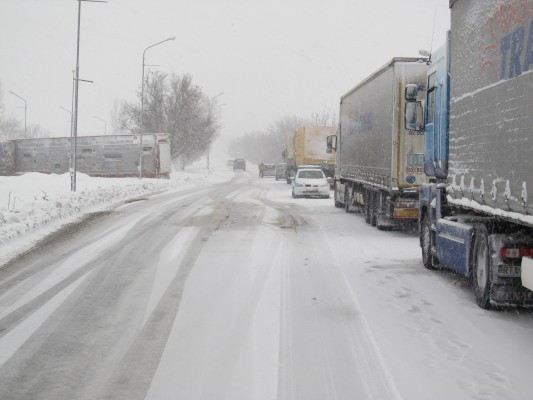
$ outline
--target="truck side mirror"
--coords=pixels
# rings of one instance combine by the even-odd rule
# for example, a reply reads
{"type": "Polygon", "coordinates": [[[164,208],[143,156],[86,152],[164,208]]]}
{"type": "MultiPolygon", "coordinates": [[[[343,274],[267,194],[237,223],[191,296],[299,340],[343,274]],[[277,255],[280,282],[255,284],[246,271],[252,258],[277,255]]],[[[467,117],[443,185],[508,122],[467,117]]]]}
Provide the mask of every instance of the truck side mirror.
{"type": "Polygon", "coordinates": [[[405,107],[405,129],[412,131],[416,131],[416,103],[414,102],[406,102],[405,107]]]}
{"type": "Polygon", "coordinates": [[[411,101],[405,103],[404,122],[406,130],[419,132],[424,131],[424,101],[411,101]]]}
{"type": "Polygon", "coordinates": [[[414,84],[407,84],[405,88],[404,95],[405,100],[408,102],[415,102],[417,98],[419,93],[419,89],[418,85],[414,84]]]}
{"type": "Polygon", "coordinates": [[[424,101],[417,101],[417,98],[420,92],[420,87],[415,84],[407,84],[405,88],[404,94],[404,98],[406,102],[405,106],[404,119],[405,130],[406,129],[410,131],[424,131],[424,101]]]}
{"type": "Polygon", "coordinates": [[[331,135],[326,138],[327,142],[327,145],[326,152],[330,154],[331,153],[333,153],[333,151],[336,151],[336,137],[335,135],[331,135]]]}

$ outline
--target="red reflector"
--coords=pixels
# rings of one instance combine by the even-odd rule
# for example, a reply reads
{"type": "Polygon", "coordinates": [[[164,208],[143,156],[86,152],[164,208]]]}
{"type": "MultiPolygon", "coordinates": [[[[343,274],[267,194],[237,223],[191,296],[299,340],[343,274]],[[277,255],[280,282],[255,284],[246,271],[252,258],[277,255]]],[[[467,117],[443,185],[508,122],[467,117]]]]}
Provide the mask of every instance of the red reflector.
{"type": "Polygon", "coordinates": [[[533,256],[533,248],[510,248],[504,247],[500,249],[500,257],[503,258],[521,258],[526,256],[531,257],[533,256]]]}

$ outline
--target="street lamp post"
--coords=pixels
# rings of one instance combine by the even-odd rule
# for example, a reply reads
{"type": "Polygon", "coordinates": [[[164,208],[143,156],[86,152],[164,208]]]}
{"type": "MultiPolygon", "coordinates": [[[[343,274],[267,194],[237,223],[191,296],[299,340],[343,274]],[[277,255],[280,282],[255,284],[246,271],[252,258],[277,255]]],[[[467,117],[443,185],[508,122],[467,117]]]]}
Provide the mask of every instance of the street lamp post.
{"type": "Polygon", "coordinates": [[[9,93],[23,100],[24,104],[25,113],[24,124],[24,138],[27,138],[27,104],[26,100],[17,94],[12,91],[9,91],[9,93]]]}
{"type": "Polygon", "coordinates": [[[78,0],[78,11],[77,34],[77,42],[76,59],[74,94],[73,120],[72,127],[72,141],[73,139],[72,148],[72,160],[71,183],[71,191],[76,191],[76,162],[77,140],[78,107],[79,77],[79,66],[80,44],[81,9],[81,5],[82,1],[92,2],[107,3],[107,1],[103,0],[78,0]]]}
{"type": "Polygon", "coordinates": [[[175,40],[175,35],[166,39],[149,46],[143,50],[142,70],[142,74],[141,95],[141,107],[140,124],[140,128],[139,163],[139,179],[142,180],[142,171],[143,165],[142,161],[143,155],[143,128],[144,100],[144,84],[145,54],[147,50],[158,45],[171,40],[175,40]]]}
{"type": "Polygon", "coordinates": [[[106,127],[107,125],[105,120],[99,117],[95,116],[94,117],[94,118],[99,120],[103,122],[104,124],[104,135],[106,135],[107,134],[106,129],[106,127]]]}

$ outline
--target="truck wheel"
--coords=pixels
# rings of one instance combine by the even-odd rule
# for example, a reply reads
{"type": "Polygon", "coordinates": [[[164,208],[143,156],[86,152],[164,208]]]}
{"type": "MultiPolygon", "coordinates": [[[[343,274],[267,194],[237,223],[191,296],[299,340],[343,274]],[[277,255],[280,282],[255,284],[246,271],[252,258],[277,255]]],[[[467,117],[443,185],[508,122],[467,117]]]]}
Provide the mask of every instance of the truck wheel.
{"type": "Polygon", "coordinates": [[[335,185],[334,190],[334,204],[336,208],[340,208],[344,205],[342,203],[338,201],[338,198],[337,189],[335,185]]]}
{"type": "Polygon", "coordinates": [[[369,208],[370,214],[369,212],[370,225],[374,227],[377,225],[377,206],[376,195],[374,192],[370,192],[369,195],[370,202],[369,203],[369,208]]]}
{"type": "Polygon", "coordinates": [[[365,189],[364,196],[364,208],[365,222],[369,225],[371,221],[370,216],[371,218],[371,213],[370,208],[371,200],[370,191],[366,190],[365,189]]]}
{"type": "Polygon", "coordinates": [[[350,190],[348,186],[345,186],[345,189],[344,204],[346,214],[351,212],[350,209],[351,202],[352,202],[350,194],[350,190]]]}
{"type": "Polygon", "coordinates": [[[472,273],[472,284],[478,306],[484,309],[491,309],[490,298],[492,284],[491,259],[490,248],[487,230],[483,224],[476,227],[471,261],[472,273]]]}
{"type": "Polygon", "coordinates": [[[420,241],[422,252],[422,256],[423,264],[425,268],[431,270],[435,269],[433,256],[431,250],[432,245],[431,240],[431,229],[429,219],[426,213],[422,219],[421,223],[420,234],[420,241]]]}

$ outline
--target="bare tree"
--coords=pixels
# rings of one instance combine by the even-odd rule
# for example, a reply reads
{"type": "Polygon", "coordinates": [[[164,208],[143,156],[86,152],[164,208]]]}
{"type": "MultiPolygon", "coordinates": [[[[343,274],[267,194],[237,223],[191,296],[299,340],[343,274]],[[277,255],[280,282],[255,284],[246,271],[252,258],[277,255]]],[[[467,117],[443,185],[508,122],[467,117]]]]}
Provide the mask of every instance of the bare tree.
{"type": "Polygon", "coordinates": [[[27,127],[27,131],[28,132],[24,133],[23,129],[21,130],[22,135],[26,134],[25,135],[25,138],[39,138],[50,137],[51,135],[49,131],[41,127],[40,124],[32,124],[27,127]]]}
{"type": "MultiPolygon", "coordinates": [[[[151,72],[146,76],[144,95],[143,132],[156,132],[169,134],[171,146],[171,156],[174,162],[182,167],[200,157],[207,149],[216,136],[219,128],[216,101],[209,98],[198,85],[193,84],[191,75],[178,76],[174,74],[170,76],[160,72],[151,72]]],[[[121,126],[131,132],[140,132],[141,112],[139,104],[125,103],[121,113],[121,126]]],[[[141,94],[139,91],[137,94],[140,101],[141,94]]]]}
{"type": "Polygon", "coordinates": [[[310,118],[306,122],[306,124],[320,126],[337,126],[337,113],[333,112],[326,108],[319,112],[312,113],[310,118]]]}
{"type": "Polygon", "coordinates": [[[4,141],[11,140],[17,138],[24,138],[24,130],[21,126],[20,122],[16,118],[12,117],[6,118],[2,115],[0,118],[0,141],[4,141]]]}

